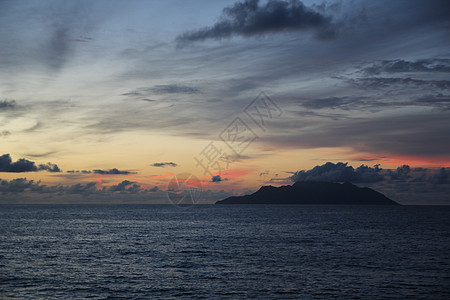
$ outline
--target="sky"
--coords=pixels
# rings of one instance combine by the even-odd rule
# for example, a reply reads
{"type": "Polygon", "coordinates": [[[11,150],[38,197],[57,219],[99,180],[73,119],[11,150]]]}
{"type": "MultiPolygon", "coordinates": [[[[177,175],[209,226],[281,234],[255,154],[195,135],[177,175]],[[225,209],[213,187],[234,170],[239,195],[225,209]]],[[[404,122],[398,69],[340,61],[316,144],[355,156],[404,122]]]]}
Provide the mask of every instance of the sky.
{"type": "Polygon", "coordinates": [[[350,181],[359,186],[368,186],[403,204],[429,204],[450,205],[450,3],[438,0],[358,1],[209,1],[205,0],[151,1],[0,1],[0,203],[169,203],[168,195],[174,178],[191,178],[202,191],[198,203],[210,203],[228,196],[251,193],[263,185],[281,186],[302,180],[350,181]]]}

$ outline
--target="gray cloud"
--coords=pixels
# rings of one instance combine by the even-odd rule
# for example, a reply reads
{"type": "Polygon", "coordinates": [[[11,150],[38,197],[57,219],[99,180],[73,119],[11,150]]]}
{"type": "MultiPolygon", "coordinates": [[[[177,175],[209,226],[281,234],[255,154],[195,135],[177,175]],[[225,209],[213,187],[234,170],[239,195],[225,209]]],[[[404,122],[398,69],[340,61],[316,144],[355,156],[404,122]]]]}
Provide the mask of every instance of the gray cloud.
{"type": "Polygon", "coordinates": [[[386,60],[372,64],[371,66],[364,67],[361,71],[369,75],[378,75],[381,73],[394,73],[417,72],[450,72],[450,59],[424,59],[413,61],[407,61],[399,59],[395,60],[386,60]]]}
{"type": "Polygon", "coordinates": [[[439,184],[450,184],[449,175],[448,177],[447,171],[445,168],[441,168],[439,171],[439,173],[433,176],[433,182],[439,184]]]}
{"type": "Polygon", "coordinates": [[[120,94],[121,96],[125,96],[131,99],[143,101],[151,103],[158,105],[169,106],[174,99],[167,97],[171,97],[175,94],[180,97],[192,95],[201,93],[198,87],[180,84],[167,84],[165,85],[157,85],[150,87],[140,87],[128,92],[120,94]],[[155,96],[158,99],[154,99],[155,96]]]}
{"type": "Polygon", "coordinates": [[[179,45],[187,42],[200,41],[207,39],[218,39],[227,38],[234,35],[247,36],[251,36],[284,31],[313,30],[316,32],[316,37],[320,39],[325,39],[333,37],[335,33],[332,28],[331,23],[331,18],[309,8],[304,5],[301,1],[293,0],[289,2],[278,0],[271,0],[264,4],[259,6],[259,0],[247,0],[243,2],[237,2],[232,6],[224,8],[219,21],[211,27],[207,27],[194,31],[184,33],[177,38],[179,45]]]}
{"type": "Polygon", "coordinates": [[[95,182],[92,182],[85,184],[78,183],[74,185],[70,186],[61,186],[63,185],[51,186],[43,185],[39,182],[36,182],[32,180],[28,180],[25,178],[19,178],[9,181],[0,179],[0,191],[3,195],[8,194],[30,193],[43,194],[53,194],[57,195],[72,194],[77,194],[87,196],[96,193],[97,191],[95,182]]]}
{"type": "Polygon", "coordinates": [[[342,108],[340,109],[347,108],[351,105],[363,104],[364,97],[328,97],[326,98],[310,99],[299,102],[299,104],[306,108],[311,109],[337,108],[342,108]]]}
{"type": "Polygon", "coordinates": [[[450,95],[447,95],[440,94],[436,95],[425,95],[415,100],[415,101],[419,103],[432,104],[445,104],[450,103],[450,95]]]}
{"type": "Polygon", "coordinates": [[[116,185],[111,186],[109,189],[109,191],[114,192],[120,192],[137,193],[141,191],[141,189],[140,185],[139,185],[134,182],[128,181],[129,180],[125,180],[120,183],[116,185]]]}
{"type": "Polygon", "coordinates": [[[116,168],[112,168],[114,169],[106,170],[101,170],[99,169],[93,170],[93,173],[103,175],[121,175],[136,174],[136,172],[124,171],[119,170],[116,168]]]}
{"type": "Polygon", "coordinates": [[[38,167],[38,169],[39,171],[44,170],[51,172],[61,172],[61,170],[56,164],[50,163],[46,163],[48,164],[40,164],[38,167]]]}
{"type": "Polygon", "coordinates": [[[288,184],[287,179],[291,181],[328,181],[341,182],[348,181],[370,187],[403,204],[433,204],[446,205],[450,204],[450,183],[449,176],[450,168],[412,168],[406,164],[395,169],[382,169],[377,166],[371,167],[362,165],[356,169],[341,162],[335,164],[328,162],[329,163],[317,166],[309,170],[304,170],[296,172],[290,177],[286,178],[273,178],[269,181],[281,184],[288,184]]]}
{"type": "Polygon", "coordinates": [[[394,86],[407,86],[426,87],[442,89],[450,89],[450,80],[424,80],[411,78],[383,77],[370,77],[368,78],[352,79],[348,81],[355,84],[359,87],[374,89],[386,88],[394,86]]]}
{"type": "Polygon", "coordinates": [[[60,168],[56,164],[50,163],[44,164],[40,164],[37,166],[35,162],[22,158],[17,160],[16,162],[12,162],[10,154],[5,154],[0,157],[0,172],[20,173],[21,172],[35,172],[42,171],[57,172],[61,172],[60,168]]]}
{"type": "MultiPolygon", "coordinates": [[[[84,184],[78,183],[74,185],[70,186],[57,186],[56,189],[59,195],[60,194],[71,194],[87,196],[94,194],[96,194],[98,191],[96,187],[96,183],[94,182],[89,182],[91,183],[84,184]]],[[[50,193],[54,192],[52,187],[49,187],[49,190],[44,192],[50,193]]]]}
{"type": "Polygon", "coordinates": [[[272,132],[259,140],[280,147],[305,148],[332,147],[350,147],[358,152],[375,153],[382,155],[394,154],[430,157],[448,157],[448,150],[450,146],[450,139],[448,139],[448,129],[450,125],[450,114],[448,110],[433,111],[429,111],[386,115],[377,114],[367,115],[357,118],[345,118],[337,120],[326,120],[315,118],[300,118],[296,119],[290,118],[289,122],[282,122],[277,130],[272,126],[272,132]]]}
{"type": "Polygon", "coordinates": [[[90,174],[93,172],[89,170],[69,170],[65,172],[74,174],[77,173],[86,174],[90,174]]]}
{"type": "Polygon", "coordinates": [[[322,165],[318,165],[309,170],[303,170],[295,172],[287,172],[294,174],[288,178],[293,182],[304,181],[318,181],[343,182],[382,184],[385,182],[392,184],[411,183],[444,184],[450,184],[447,168],[432,169],[418,168],[412,168],[408,165],[404,165],[400,166],[395,169],[383,169],[376,165],[372,167],[364,165],[354,168],[346,163],[339,162],[335,163],[328,162],[322,165]]]}
{"type": "Polygon", "coordinates": [[[161,191],[158,186],[156,186],[154,187],[150,189],[149,188],[149,192],[154,193],[160,191],[161,191]]]}
{"type": "Polygon", "coordinates": [[[214,177],[213,175],[210,182],[217,183],[228,180],[225,178],[223,178],[219,175],[215,175],[214,177]]]}
{"type": "MultiPolygon", "coordinates": [[[[3,203],[97,203],[155,203],[167,203],[166,191],[160,189],[156,186],[150,189],[144,189],[137,183],[125,180],[115,185],[98,189],[95,182],[82,183],[78,183],[71,185],[63,185],[49,186],[24,178],[15,179],[8,181],[0,178],[0,202],[3,203]]],[[[225,191],[214,192],[210,190],[204,190],[202,194],[205,198],[204,203],[213,203],[218,200],[223,199],[233,194],[225,191]]]]}
{"type": "Polygon", "coordinates": [[[0,191],[2,194],[11,193],[19,193],[23,192],[27,190],[35,191],[40,189],[40,184],[36,183],[32,180],[28,181],[24,178],[17,178],[19,179],[14,179],[10,181],[7,181],[0,179],[0,191]]]}
{"type": "Polygon", "coordinates": [[[394,171],[390,170],[387,170],[387,174],[390,178],[390,180],[403,180],[403,181],[408,179],[411,178],[410,172],[411,174],[411,169],[408,165],[404,165],[399,167],[394,171]]]}
{"type": "Polygon", "coordinates": [[[0,110],[12,109],[16,107],[16,101],[14,100],[3,100],[1,101],[0,102],[0,110]]]}
{"type": "Polygon", "coordinates": [[[340,182],[369,183],[378,182],[384,180],[384,177],[380,174],[381,170],[376,164],[373,168],[363,165],[355,169],[351,166],[349,166],[345,163],[339,162],[335,164],[328,161],[326,164],[314,167],[313,169],[305,171],[306,170],[297,171],[290,177],[292,181],[296,182],[301,181],[319,181],[340,182]]]}
{"type": "Polygon", "coordinates": [[[168,167],[166,166],[172,167],[176,167],[179,165],[173,162],[158,162],[156,163],[151,164],[151,166],[156,167],[168,167]]]}
{"type": "Polygon", "coordinates": [[[29,157],[32,157],[37,158],[50,156],[58,152],[56,151],[48,151],[50,152],[38,153],[26,153],[25,155],[29,157]]]}
{"type": "Polygon", "coordinates": [[[155,93],[160,94],[174,94],[174,93],[191,94],[197,93],[200,92],[198,88],[182,85],[172,84],[168,84],[170,85],[156,85],[152,88],[150,90],[155,93]]]}
{"type": "Polygon", "coordinates": [[[79,183],[67,186],[62,185],[52,186],[43,185],[39,182],[32,181],[25,178],[20,178],[9,181],[0,179],[0,193],[5,194],[31,193],[44,194],[69,195],[78,195],[87,196],[95,194],[100,195],[104,194],[106,195],[117,192],[135,193],[140,192],[146,192],[140,188],[141,187],[133,182],[125,180],[118,184],[103,188],[104,189],[97,189],[95,182],[84,183],[79,183]]]}
{"type": "Polygon", "coordinates": [[[121,94],[121,95],[126,96],[142,96],[142,93],[137,91],[133,91],[129,92],[121,94]]]}

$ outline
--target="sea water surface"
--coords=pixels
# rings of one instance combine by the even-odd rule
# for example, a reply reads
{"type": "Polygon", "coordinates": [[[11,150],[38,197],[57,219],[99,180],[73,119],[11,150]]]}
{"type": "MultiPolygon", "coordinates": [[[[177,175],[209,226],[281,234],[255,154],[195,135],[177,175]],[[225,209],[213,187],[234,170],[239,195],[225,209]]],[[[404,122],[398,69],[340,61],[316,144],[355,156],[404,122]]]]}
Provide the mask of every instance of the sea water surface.
{"type": "Polygon", "coordinates": [[[450,207],[412,206],[352,206],[196,205],[185,209],[168,205],[1,205],[0,210],[0,298],[91,299],[212,298],[304,299],[355,298],[371,299],[404,298],[450,299],[450,207]]]}

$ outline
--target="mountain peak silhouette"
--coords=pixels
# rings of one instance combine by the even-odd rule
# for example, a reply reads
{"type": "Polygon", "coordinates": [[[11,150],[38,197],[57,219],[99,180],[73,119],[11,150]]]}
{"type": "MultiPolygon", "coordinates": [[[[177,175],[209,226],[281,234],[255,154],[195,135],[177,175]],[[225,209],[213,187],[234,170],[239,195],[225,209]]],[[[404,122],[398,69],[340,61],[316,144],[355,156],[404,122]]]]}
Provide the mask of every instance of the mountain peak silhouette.
{"type": "Polygon", "coordinates": [[[243,196],[233,196],[217,202],[215,204],[305,204],[309,205],[320,204],[336,205],[340,204],[347,205],[399,205],[398,203],[388,198],[382,194],[370,188],[364,187],[359,187],[348,182],[341,183],[325,182],[315,182],[310,181],[306,182],[297,182],[292,185],[288,185],[279,187],[267,186],[262,186],[259,190],[252,194],[243,196]]]}

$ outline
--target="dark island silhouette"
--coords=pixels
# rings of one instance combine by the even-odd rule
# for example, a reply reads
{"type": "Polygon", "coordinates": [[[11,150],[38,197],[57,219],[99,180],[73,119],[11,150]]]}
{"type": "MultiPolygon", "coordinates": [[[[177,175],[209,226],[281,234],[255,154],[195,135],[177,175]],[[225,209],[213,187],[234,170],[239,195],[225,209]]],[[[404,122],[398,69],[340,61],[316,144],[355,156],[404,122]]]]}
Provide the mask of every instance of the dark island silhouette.
{"type": "Polygon", "coordinates": [[[238,196],[233,196],[217,202],[215,204],[299,204],[312,205],[316,204],[333,205],[398,205],[400,204],[388,198],[382,194],[370,188],[364,187],[359,187],[347,182],[343,183],[323,182],[297,182],[292,185],[278,187],[268,186],[263,186],[256,192],[250,195],[238,196]]]}

